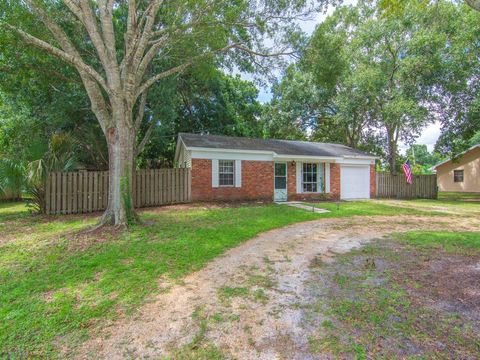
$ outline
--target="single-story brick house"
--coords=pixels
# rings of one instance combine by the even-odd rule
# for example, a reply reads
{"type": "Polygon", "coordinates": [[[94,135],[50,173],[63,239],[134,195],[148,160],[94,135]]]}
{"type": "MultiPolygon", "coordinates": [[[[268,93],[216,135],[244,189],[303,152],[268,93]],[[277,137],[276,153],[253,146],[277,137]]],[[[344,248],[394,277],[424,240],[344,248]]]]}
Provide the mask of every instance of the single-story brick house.
{"type": "Polygon", "coordinates": [[[190,167],[192,176],[191,187],[193,201],[228,200],[252,200],[283,201],[316,199],[320,198],[343,199],[366,199],[375,196],[375,156],[343,145],[337,144],[269,139],[264,139],[180,133],[177,140],[175,160],[179,166],[190,167]]]}
{"type": "Polygon", "coordinates": [[[480,192],[480,144],[477,144],[458,156],[455,160],[449,159],[433,167],[437,175],[437,183],[439,191],[452,192],[480,192]]]}

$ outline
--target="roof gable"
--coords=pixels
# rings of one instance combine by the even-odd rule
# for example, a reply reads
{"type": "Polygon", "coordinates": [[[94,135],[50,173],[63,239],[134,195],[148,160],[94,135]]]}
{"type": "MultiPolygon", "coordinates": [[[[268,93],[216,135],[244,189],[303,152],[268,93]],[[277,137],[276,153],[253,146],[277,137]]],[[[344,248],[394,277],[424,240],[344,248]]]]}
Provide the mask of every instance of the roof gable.
{"type": "MultiPolygon", "coordinates": [[[[465,151],[459,154],[457,158],[455,159],[462,160],[460,159],[471,152],[475,151],[476,149],[480,149],[480,144],[476,144],[465,151]]],[[[446,160],[434,166],[433,165],[433,169],[437,169],[439,167],[443,165],[445,165],[452,161],[452,158],[450,158],[446,160]]]]}

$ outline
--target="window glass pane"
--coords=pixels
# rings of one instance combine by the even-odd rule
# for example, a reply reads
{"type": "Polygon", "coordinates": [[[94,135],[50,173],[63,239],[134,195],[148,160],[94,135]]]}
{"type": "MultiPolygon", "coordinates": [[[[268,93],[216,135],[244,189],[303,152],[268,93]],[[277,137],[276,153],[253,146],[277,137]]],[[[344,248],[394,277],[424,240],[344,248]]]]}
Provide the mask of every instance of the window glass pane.
{"type": "Polygon", "coordinates": [[[286,189],[286,177],[275,177],[275,189],[286,189]]]}
{"type": "Polygon", "coordinates": [[[318,184],[318,164],[314,163],[304,163],[303,166],[303,172],[302,176],[303,184],[303,191],[306,192],[318,192],[319,187],[318,184]]]}
{"type": "Polygon", "coordinates": [[[275,176],[286,176],[286,164],[278,163],[279,164],[275,164],[275,176]]]}
{"type": "Polygon", "coordinates": [[[222,186],[234,186],[234,161],[232,160],[219,160],[219,185],[222,186]]]}
{"type": "Polygon", "coordinates": [[[454,170],[454,182],[463,182],[464,180],[464,171],[462,170],[454,170]]]}

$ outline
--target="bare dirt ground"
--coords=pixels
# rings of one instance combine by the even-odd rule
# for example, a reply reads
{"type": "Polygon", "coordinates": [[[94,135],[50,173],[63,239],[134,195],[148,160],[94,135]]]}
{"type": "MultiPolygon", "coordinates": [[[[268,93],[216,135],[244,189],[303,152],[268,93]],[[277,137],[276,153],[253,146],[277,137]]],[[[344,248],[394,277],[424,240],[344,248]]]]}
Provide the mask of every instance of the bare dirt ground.
{"type": "Polygon", "coordinates": [[[304,312],[297,304],[307,301],[303,297],[307,292],[307,281],[312,275],[312,264],[316,261],[327,261],[337,254],[343,253],[389,233],[416,230],[437,230],[478,231],[480,227],[480,218],[455,216],[435,217],[411,216],[377,217],[354,217],[342,219],[327,219],[297,224],[265,233],[227,252],[207,265],[204,269],[188,276],[180,283],[173,284],[166,281],[160,285],[165,290],[154,297],[132,317],[114,322],[100,330],[75,353],[76,358],[100,358],[107,359],[176,357],[178,350],[189,346],[193,352],[197,346],[212,345],[227,357],[242,359],[307,359],[320,357],[311,353],[309,346],[309,331],[304,325],[304,312]]]}

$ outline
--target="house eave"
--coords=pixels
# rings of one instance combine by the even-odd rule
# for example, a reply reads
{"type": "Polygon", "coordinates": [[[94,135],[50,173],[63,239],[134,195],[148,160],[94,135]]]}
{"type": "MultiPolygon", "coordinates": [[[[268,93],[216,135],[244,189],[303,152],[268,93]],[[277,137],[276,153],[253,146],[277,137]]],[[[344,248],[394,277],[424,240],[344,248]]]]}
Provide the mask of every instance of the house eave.
{"type": "Polygon", "coordinates": [[[311,161],[332,162],[336,162],[342,160],[342,157],[320,156],[297,155],[296,155],[274,154],[273,158],[274,158],[275,161],[295,161],[299,162],[304,161],[311,161]]]}
{"type": "MultiPolygon", "coordinates": [[[[476,144],[458,155],[458,157],[460,157],[473,150],[476,148],[480,148],[480,144],[476,144]]],[[[437,168],[443,165],[448,163],[448,162],[452,161],[452,158],[450,158],[436,165],[431,168],[433,170],[437,170],[437,168]]]]}

